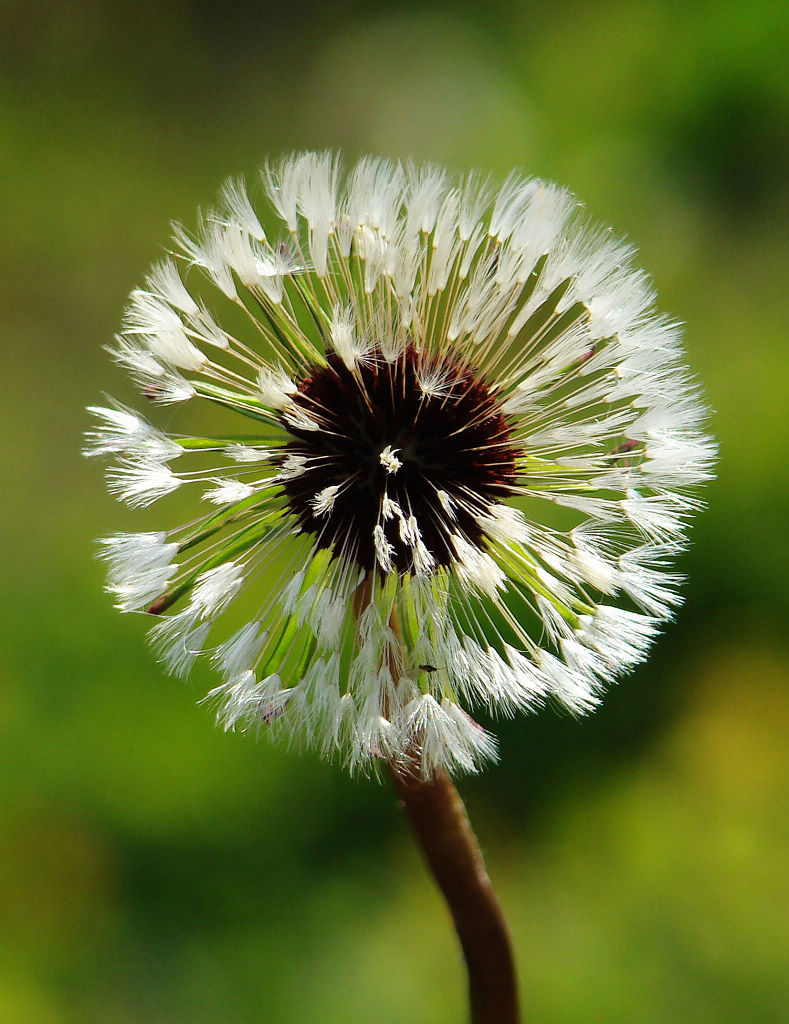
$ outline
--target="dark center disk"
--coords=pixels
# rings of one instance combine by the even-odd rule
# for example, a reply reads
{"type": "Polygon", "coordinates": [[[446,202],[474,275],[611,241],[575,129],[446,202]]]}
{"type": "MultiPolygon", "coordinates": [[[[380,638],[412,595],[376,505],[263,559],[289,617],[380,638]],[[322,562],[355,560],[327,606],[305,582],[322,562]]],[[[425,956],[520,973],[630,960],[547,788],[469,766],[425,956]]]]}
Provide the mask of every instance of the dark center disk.
{"type": "Polygon", "coordinates": [[[484,383],[470,371],[445,361],[440,364],[441,396],[426,395],[418,384],[417,372],[425,363],[412,347],[391,364],[377,351],[351,372],[336,354],[329,355],[327,367],[318,368],[300,382],[294,403],[320,425],[320,430],[301,429],[283,420],[283,425],[293,439],[284,446],[283,456],[300,456],[307,459],[305,472],[283,483],[288,502],[302,529],[314,535],[320,547],[331,548],[336,556],[351,559],[368,571],[376,564],[373,529],[380,522],[395,551],[392,564],[399,573],[413,571],[412,548],[400,539],[397,519],[382,520],[380,510],[383,493],[399,504],[405,516],[415,515],[423,542],[439,566],[456,560],[449,537],[455,531],[482,548],[485,537],[474,516],[489,510],[491,502],[511,494],[515,480],[515,448],[510,424],[484,383]],[[336,485],[340,488],[330,512],[321,514],[314,511],[313,500],[325,488],[336,485]],[[381,452],[389,445],[402,465],[391,474],[381,463],[381,452]],[[439,500],[438,491],[448,494],[454,519],[439,500]]]}

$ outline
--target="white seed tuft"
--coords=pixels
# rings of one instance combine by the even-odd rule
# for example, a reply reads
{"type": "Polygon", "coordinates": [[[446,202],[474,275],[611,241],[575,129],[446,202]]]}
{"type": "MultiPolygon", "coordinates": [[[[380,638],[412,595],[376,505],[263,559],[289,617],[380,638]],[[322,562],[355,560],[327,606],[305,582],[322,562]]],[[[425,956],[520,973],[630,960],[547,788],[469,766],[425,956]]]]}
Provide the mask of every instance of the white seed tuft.
{"type": "Polygon", "coordinates": [[[355,317],[351,307],[338,304],[334,307],[330,327],[330,339],[335,352],[339,355],[345,365],[349,370],[353,370],[365,353],[366,349],[357,339],[355,317]]]}
{"type": "Polygon", "coordinates": [[[123,460],[116,466],[107,471],[108,490],[131,507],[136,508],[146,507],[181,486],[183,481],[171,471],[169,467],[158,462],[141,459],[139,461],[123,460]]]}
{"type": "Polygon", "coordinates": [[[315,515],[320,516],[328,514],[333,508],[336,496],[340,488],[339,485],[331,485],[324,488],[313,498],[311,503],[315,515]]]}
{"type": "Polygon", "coordinates": [[[292,397],[298,390],[296,384],[283,368],[266,367],[259,371],[257,383],[260,397],[264,405],[276,410],[280,410],[292,405],[292,397]]]}
{"type": "Polygon", "coordinates": [[[386,470],[390,474],[395,473],[401,468],[402,464],[401,460],[397,458],[397,453],[400,449],[394,449],[388,444],[381,452],[379,458],[380,463],[386,470]]]}
{"type": "Polygon", "coordinates": [[[393,557],[395,553],[395,547],[386,539],[383,528],[379,525],[375,525],[373,532],[374,545],[377,561],[384,573],[390,573],[393,568],[393,557]]]}
{"type": "Polygon", "coordinates": [[[249,484],[236,479],[227,479],[215,478],[211,480],[216,486],[204,492],[202,499],[220,506],[233,504],[249,497],[255,492],[255,488],[249,484]]]}

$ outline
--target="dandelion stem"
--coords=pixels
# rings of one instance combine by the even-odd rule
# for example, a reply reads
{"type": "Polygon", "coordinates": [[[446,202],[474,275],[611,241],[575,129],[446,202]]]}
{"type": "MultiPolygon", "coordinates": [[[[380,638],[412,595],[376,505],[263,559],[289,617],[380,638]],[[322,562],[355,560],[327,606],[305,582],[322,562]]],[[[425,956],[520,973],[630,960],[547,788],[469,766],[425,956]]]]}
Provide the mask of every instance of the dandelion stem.
{"type": "Polygon", "coordinates": [[[519,1024],[517,989],[512,949],[507,927],[484,865],[483,857],[463,803],[449,776],[442,770],[429,779],[390,763],[389,772],[396,792],[401,801],[431,871],[449,906],[462,948],[468,971],[472,1024],[519,1024]]]}

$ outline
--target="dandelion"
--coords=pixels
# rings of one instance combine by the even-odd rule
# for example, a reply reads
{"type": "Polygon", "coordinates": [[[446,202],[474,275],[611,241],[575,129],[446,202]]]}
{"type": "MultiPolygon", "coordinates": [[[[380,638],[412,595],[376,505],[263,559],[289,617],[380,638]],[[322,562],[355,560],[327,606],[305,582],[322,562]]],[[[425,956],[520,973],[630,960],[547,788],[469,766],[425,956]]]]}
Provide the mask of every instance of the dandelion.
{"type": "Polygon", "coordinates": [[[515,1024],[518,1005],[511,945],[470,825],[448,775],[475,771],[497,756],[495,738],[471,716],[478,710],[508,716],[554,704],[580,716],[596,707],[607,684],[643,660],[658,631],[680,602],[674,560],[684,547],[688,521],[700,504],[694,489],[710,476],[715,453],[696,383],[683,364],[679,326],[656,311],[649,279],[634,265],[632,248],[587,221],[573,195],[555,185],[513,174],[497,189],[474,174],[457,178],[438,168],[365,158],[345,173],[334,155],[304,153],[263,169],[261,202],[240,181],[231,181],[193,234],[176,227],[176,249],[132,294],[113,353],[153,405],[199,406],[186,422],[205,432],[164,432],[126,406],[97,407],[85,454],[115,458],[107,473],[109,490],[134,508],[175,500],[192,508],[188,522],[165,531],[118,534],[100,542],[117,608],[154,616],[150,640],[168,670],[185,676],[200,655],[209,658],[220,678],[208,695],[224,728],[250,728],[310,746],[357,771],[385,765],[450,907],[468,967],[474,1024],[515,1024]]]}
{"type": "Polygon", "coordinates": [[[205,434],[164,432],[125,406],[98,407],[85,454],[115,457],[108,488],[132,507],[194,495],[192,519],[165,532],[120,534],[102,542],[117,607],[156,616],[151,640],[166,666],[184,674],[201,654],[210,658],[221,679],[209,696],[225,728],[256,727],[365,770],[379,763],[417,763],[421,774],[474,772],[497,755],[494,737],[473,719],[474,710],[510,715],[553,703],[581,715],[598,705],[605,686],[639,662],[679,601],[672,561],[684,546],[687,522],[700,503],[692,488],[709,477],[715,448],[704,432],[705,409],[683,360],[678,326],[656,311],[649,279],[633,265],[633,249],[587,221],[573,195],[555,185],[513,174],[498,189],[474,175],[458,178],[438,168],[363,158],[345,174],[334,155],[305,153],[264,168],[259,202],[241,181],[229,182],[194,234],[177,227],[175,250],[132,295],[113,352],[152,404],[213,406],[205,434]]]}

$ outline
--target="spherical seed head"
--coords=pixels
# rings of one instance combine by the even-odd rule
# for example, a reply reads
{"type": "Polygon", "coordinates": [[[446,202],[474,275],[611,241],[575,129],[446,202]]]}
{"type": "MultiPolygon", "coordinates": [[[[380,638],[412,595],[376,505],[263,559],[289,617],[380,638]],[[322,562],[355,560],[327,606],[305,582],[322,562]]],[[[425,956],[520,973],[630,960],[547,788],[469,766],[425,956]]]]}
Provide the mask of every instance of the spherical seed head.
{"type": "Polygon", "coordinates": [[[693,488],[709,476],[715,453],[695,384],[683,364],[677,326],[654,311],[652,290],[627,245],[581,222],[574,197],[554,185],[513,174],[496,190],[472,176],[366,158],[344,174],[336,155],[304,153],[263,170],[264,200],[231,181],[193,234],[177,228],[175,258],[157,265],[131,297],[114,355],[154,403],[212,405],[227,417],[223,433],[167,434],[127,407],[94,408],[100,426],[89,434],[86,454],[115,457],[107,476],[112,493],[134,507],[197,491],[203,510],[168,532],[119,535],[104,542],[110,589],[123,611],[144,609],[156,618],[152,640],[166,666],[182,675],[205,652],[222,678],[210,695],[225,728],[249,727],[305,743],[363,770],[383,761],[416,760],[423,773],[475,771],[495,754],[495,741],[464,709],[509,713],[555,702],[578,714],[597,705],[604,685],[643,659],[658,627],[679,603],[672,559],[683,546],[687,520],[699,504],[693,488]]]}

